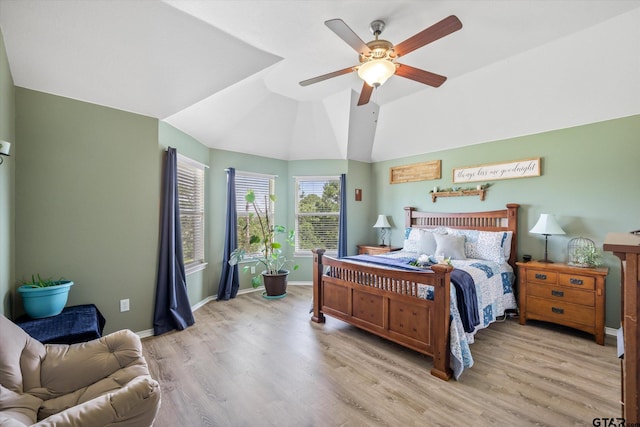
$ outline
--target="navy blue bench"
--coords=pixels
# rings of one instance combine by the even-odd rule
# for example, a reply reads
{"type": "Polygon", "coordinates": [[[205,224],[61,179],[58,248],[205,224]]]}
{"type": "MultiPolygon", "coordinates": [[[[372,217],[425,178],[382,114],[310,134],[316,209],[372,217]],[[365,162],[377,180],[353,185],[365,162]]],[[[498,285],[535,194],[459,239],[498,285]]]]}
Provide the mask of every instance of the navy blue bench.
{"type": "Polygon", "coordinates": [[[65,307],[59,315],[40,319],[33,319],[25,315],[15,321],[15,323],[28,333],[32,337],[44,344],[71,344],[89,341],[101,337],[105,323],[105,319],[94,304],[81,305],[65,307]]]}

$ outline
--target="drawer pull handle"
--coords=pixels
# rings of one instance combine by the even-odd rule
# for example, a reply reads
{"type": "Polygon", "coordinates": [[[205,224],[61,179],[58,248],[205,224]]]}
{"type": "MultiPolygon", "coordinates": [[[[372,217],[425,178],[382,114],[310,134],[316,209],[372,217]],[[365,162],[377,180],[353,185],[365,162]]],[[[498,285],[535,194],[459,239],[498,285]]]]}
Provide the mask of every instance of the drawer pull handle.
{"type": "Polygon", "coordinates": [[[576,285],[583,285],[583,281],[582,279],[572,278],[571,277],[570,282],[571,284],[576,285]]]}
{"type": "Polygon", "coordinates": [[[565,296],[563,291],[553,290],[551,292],[552,296],[561,297],[565,296]]]}
{"type": "Polygon", "coordinates": [[[551,309],[553,313],[558,314],[564,314],[564,309],[555,307],[552,307],[551,309]]]}
{"type": "Polygon", "coordinates": [[[535,276],[535,278],[541,280],[545,280],[547,279],[547,275],[545,274],[536,273],[535,276]]]}

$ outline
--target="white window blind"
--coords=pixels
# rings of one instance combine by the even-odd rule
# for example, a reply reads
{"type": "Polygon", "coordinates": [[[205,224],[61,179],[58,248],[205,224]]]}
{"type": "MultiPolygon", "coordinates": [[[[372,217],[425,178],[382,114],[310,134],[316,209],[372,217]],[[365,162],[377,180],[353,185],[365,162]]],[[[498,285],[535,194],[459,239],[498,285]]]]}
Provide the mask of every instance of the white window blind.
{"type": "Polygon", "coordinates": [[[330,253],[337,253],[339,226],[340,202],[340,183],[338,177],[296,177],[296,234],[295,249],[298,254],[310,254],[310,250],[316,248],[324,248],[330,253]]]}
{"type": "Polygon", "coordinates": [[[204,254],[204,166],[179,154],[177,164],[178,192],[179,201],[181,230],[185,270],[189,272],[200,268],[205,265],[204,254]]]}
{"type": "Polygon", "coordinates": [[[247,191],[252,190],[255,195],[255,201],[262,213],[268,213],[270,223],[273,224],[274,218],[274,206],[270,199],[270,195],[275,194],[275,176],[269,175],[237,171],[235,176],[236,198],[236,207],[238,222],[238,247],[244,249],[248,256],[260,254],[261,245],[257,244],[249,245],[249,239],[251,235],[261,235],[258,231],[259,225],[258,219],[255,215],[249,220],[249,214],[254,212],[252,207],[247,205],[245,198],[247,191]]]}

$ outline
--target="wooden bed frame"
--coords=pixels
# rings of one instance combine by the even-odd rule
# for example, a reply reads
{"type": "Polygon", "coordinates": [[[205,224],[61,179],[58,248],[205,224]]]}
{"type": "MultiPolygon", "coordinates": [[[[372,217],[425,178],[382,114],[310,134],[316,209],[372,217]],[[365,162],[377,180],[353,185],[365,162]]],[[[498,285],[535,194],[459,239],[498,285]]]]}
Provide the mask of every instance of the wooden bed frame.
{"type": "MultiPolygon", "coordinates": [[[[454,268],[448,265],[433,265],[430,270],[416,272],[396,270],[341,260],[324,255],[324,249],[315,249],[313,255],[313,322],[325,323],[325,314],[333,317],[419,352],[433,357],[432,375],[445,380],[451,377],[449,340],[450,316],[450,273],[454,268]],[[431,285],[434,289],[433,301],[417,297],[419,285],[431,285]]],[[[490,231],[513,231],[509,263],[515,268],[517,241],[517,222],[518,204],[508,204],[504,210],[468,213],[432,213],[420,212],[410,206],[405,208],[405,227],[424,228],[444,227],[490,231]]]]}

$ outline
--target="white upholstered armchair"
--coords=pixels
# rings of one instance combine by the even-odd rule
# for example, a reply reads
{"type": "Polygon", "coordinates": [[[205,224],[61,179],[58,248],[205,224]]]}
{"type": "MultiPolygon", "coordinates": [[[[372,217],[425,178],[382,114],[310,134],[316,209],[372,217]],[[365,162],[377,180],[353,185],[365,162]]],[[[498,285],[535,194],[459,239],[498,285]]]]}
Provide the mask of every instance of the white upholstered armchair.
{"type": "Polygon", "coordinates": [[[69,345],[59,344],[41,344],[4,316],[0,315],[0,426],[107,426],[151,426],[160,405],[160,389],[158,384],[149,374],[146,362],[143,357],[139,337],[129,330],[122,330],[89,342],[69,345]]]}

